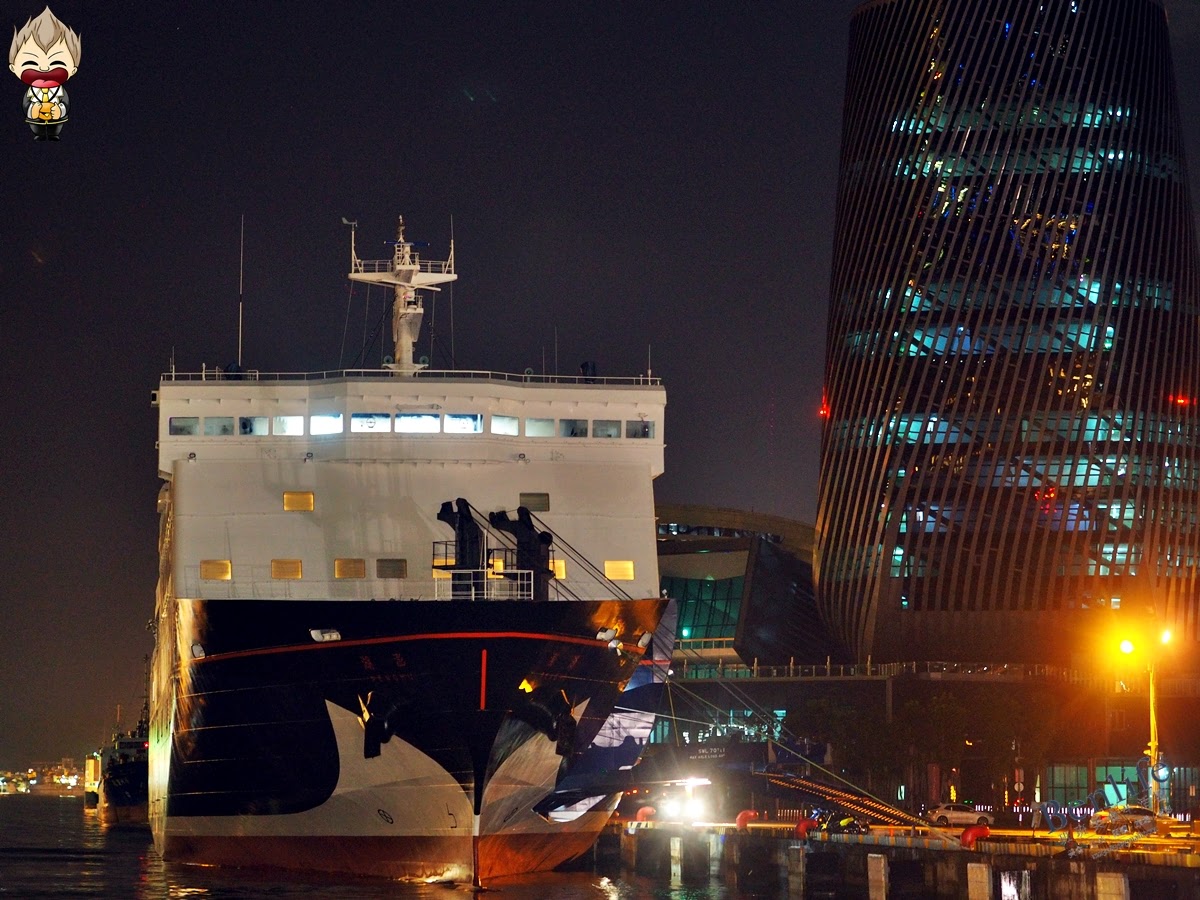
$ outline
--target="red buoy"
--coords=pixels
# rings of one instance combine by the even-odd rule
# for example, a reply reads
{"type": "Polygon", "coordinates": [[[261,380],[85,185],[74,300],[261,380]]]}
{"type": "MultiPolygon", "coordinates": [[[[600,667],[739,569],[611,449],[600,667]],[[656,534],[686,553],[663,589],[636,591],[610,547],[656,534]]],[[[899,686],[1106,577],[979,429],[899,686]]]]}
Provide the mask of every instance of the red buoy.
{"type": "Polygon", "coordinates": [[[966,849],[973,850],[978,839],[990,836],[990,828],[986,825],[973,825],[964,829],[960,837],[961,845],[966,849]]]}
{"type": "Polygon", "coordinates": [[[738,813],[735,820],[738,831],[747,831],[749,822],[759,818],[759,814],[757,810],[746,809],[738,813]]]}
{"type": "Polygon", "coordinates": [[[801,840],[806,839],[809,831],[818,827],[820,823],[815,819],[810,817],[799,820],[795,826],[794,837],[801,840]]]}

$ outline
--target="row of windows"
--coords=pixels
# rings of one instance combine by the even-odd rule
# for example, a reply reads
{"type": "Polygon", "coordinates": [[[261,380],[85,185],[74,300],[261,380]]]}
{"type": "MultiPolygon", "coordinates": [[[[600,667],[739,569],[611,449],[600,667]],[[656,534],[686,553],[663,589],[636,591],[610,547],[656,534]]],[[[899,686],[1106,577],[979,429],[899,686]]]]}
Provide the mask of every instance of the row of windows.
{"type": "MultiPolygon", "coordinates": [[[[401,412],[394,415],[387,413],[352,413],[349,417],[350,433],[449,434],[483,433],[485,415],[480,413],[401,412]]],[[[169,418],[168,431],[171,436],[299,436],[306,434],[306,417],[302,415],[278,415],[274,416],[173,416],[169,418]]],[[[571,419],[535,418],[524,419],[524,436],[529,437],[579,437],[648,439],[655,437],[655,422],[648,420],[571,419]]],[[[340,413],[324,413],[307,416],[307,433],[314,436],[345,433],[345,417],[340,413]]],[[[521,418],[514,416],[490,415],[489,432],[496,435],[517,436],[521,434],[521,418]]]]}
{"type": "Polygon", "coordinates": [[[884,332],[851,332],[845,336],[845,346],[855,355],[874,355],[881,352],[892,353],[899,356],[989,355],[1001,350],[1019,354],[1043,354],[1047,353],[1111,351],[1115,343],[1115,326],[1089,323],[1071,323],[1050,326],[1016,325],[1006,326],[989,331],[985,337],[974,337],[966,326],[941,326],[929,329],[919,328],[893,330],[889,340],[884,332]]]}
{"type": "MultiPolygon", "coordinates": [[[[914,593],[899,595],[899,609],[903,612],[936,611],[979,611],[1054,610],[1122,609],[1122,597],[1092,597],[1085,588],[1082,592],[1060,591],[1047,595],[1034,590],[1023,590],[1019,593],[993,597],[950,591],[945,584],[934,584],[925,596],[919,593],[916,585],[910,583],[905,589],[914,593]]],[[[1060,576],[1075,576],[1074,581],[1086,573],[1088,578],[1137,574],[1129,571],[1117,572],[1105,566],[1092,563],[1087,566],[1077,566],[1070,572],[1059,569],[1056,574],[1060,576]]]]}
{"type": "MultiPolygon", "coordinates": [[[[232,561],[228,559],[210,559],[200,561],[200,579],[214,581],[228,581],[232,579],[232,561]]],[[[380,558],[375,560],[375,577],[379,579],[404,579],[408,577],[408,564],[405,558],[380,558]]],[[[367,567],[366,560],[361,558],[336,558],[334,562],[334,579],[359,579],[366,578],[367,567]]],[[[272,579],[283,580],[299,580],[303,578],[303,562],[299,559],[271,559],[270,566],[272,579]]]]}
{"type": "MultiPolygon", "coordinates": [[[[1022,443],[1062,442],[1135,442],[1190,446],[1200,435],[1196,424],[1161,415],[1114,411],[1101,414],[1088,412],[1034,414],[1021,419],[1017,432],[1022,443]]],[[[834,440],[839,446],[877,446],[881,439],[887,443],[939,444],[954,443],[990,443],[1014,438],[1012,426],[996,417],[987,419],[961,418],[949,419],[933,414],[912,413],[889,416],[886,420],[865,417],[854,422],[840,421],[833,424],[834,440]]]]}
{"type": "Polygon", "coordinates": [[[895,166],[895,176],[914,178],[936,175],[942,177],[985,176],[1002,169],[1008,174],[1035,174],[1068,172],[1072,174],[1086,174],[1105,170],[1127,170],[1152,177],[1179,181],[1180,167],[1177,159],[1167,154],[1148,155],[1116,148],[1079,148],[1070,151],[1048,148],[1026,154],[1006,153],[1002,156],[987,153],[937,156],[932,151],[901,158],[895,166]]]}
{"type": "Polygon", "coordinates": [[[779,535],[744,529],[716,526],[691,525],[680,523],[658,522],[657,533],[661,536],[676,536],[681,535],[737,538],[754,537],[770,543],[781,543],[783,538],[779,535]]]}
{"type": "MultiPolygon", "coordinates": [[[[374,578],[379,579],[408,579],[408,561],[402,558],[376,558],[374,562],[374,578]]],[[[200,561],[200,579],[210,581],[231,581],[233,573],[233,565],[231,559],[209,559],[200,561]]],[[[363,558],[334,558],[334,579],[367,579],[367,560],[363,558]]],[[[299,559],[271,559],[270,564],[271,578],[277,580],[301,580],[303,576],[303,561],[299,559]]],[[[611,581],[635,581],[635,568],[633,560],[605,560],[604,565],[605,577],[611,581]]],[[[556,580],[565,580],[567,576],[565,559],[552,559],[549,565],[556,580]]],[[[454,573],[450,570],[434,568],[433,579],[450,579],[454,573]]],[[[448,566],[454,563],[454,559],[437,559],[434,564],[448,566]]],[[[498,577],[504,569],[500,560],[494,560],[494,567],[498,577]]]]}
{"type": "Polygon", "coordinates": [[[1136,119],[1136,110],[1120,107],[1097,108],[1093,103],[1077,103],[1066,99],[1039,106],[1001,106],[986,110],[968,109],[958,111],[952,115],[944,110],[935,110],[926,115],[914,115],[894,120],[892,132],[923,134],[938,131],[974,131],[994,127],[1005,128],[1038,126],[1067,127],[1081,126],[1086,128],[1130,124],[1136,119]]]}
{"type": "MultiPolygon", "coordinates": [[[[1054,486],[1044,486],[1036,491],[1033,499],[1037,504],[1038,522],[1055,530],[1082,531],[1131,529],[1140,518],[1136,501],[1106,500],[1081,501],[1069,498],[1056,498],[1057,490],[1054,486]]],[[[905,505],[899,514],[898,533],[948,533],[952,525],[973,524],[979,520],[983,508],[966,504],[958,505],[923,501],[915,505],[905,505]]],[[[1200,514],[1192,507],[1178,508],[1173,504],[1163,512],[1169,519],[1193,530],[1200,521],[1200,514]]],[[[889,512],[887,522],[891,523],[893,513],[889,512]]]]}
{"type": "Polygon", "coordinates": [[[949,309],[983,309],[996,307],[1002,300],[1006,307],[1019,306],[1035,309],[1086,308],[1102,303],[1114,308],[1147,308],[1171,310],[1173,300],[1173,284],[1139,278],[1129,283],[1113,282],[1110,291],[1104,293],[1104,285],[1099,279],[1082,276],[1078,280],[1062,284],[1043,284],[1013,296],[1006,294],[1001,298],[991,286],[953,282],[932,281],[921,286],[909,286],[897,291],[889,287],[876,292],[875,296],[882,307],[887,308],[895,301],[900,302],[900,311],[912,313],[949,309]]]}
{"type": "MultiPolygon", "coordinates": [[[[315,493],[311,491],[284,491],[282,497],[282,510],[289,512],[310,512],[315,510],[315,493]]],[[[519,506],[527,508],[532,512],[545,512],[550,510],[550,495],[546,492],[519,492],[519,506]]]]}

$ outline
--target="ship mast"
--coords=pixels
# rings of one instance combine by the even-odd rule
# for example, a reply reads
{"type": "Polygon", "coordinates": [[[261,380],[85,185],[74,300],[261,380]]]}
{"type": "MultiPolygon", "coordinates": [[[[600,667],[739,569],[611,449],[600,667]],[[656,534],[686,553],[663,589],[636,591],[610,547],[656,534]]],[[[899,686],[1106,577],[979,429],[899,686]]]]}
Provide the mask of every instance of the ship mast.
{"type": "Polygon", "coordinates": [[[413,244],[405,239],[403,217],[398,219],[392,259],[383,260],[362,260],[357,257],[355,245],[356,223],[346,223],[351,225],[351,271],[348,276],[351,281],[393,285],[394,297],[392,314],[393,362],[384,366],[399,374],[412,374],[426,366],[417,362],[414,355],[423,317],[423,301],[418,291],[426,290],[439,291],[437,285],[454,281],[457,277],[454,271],[454,249],[452,240],[448,259],[440,261],[422,261],[413,248],[413,244]]]}

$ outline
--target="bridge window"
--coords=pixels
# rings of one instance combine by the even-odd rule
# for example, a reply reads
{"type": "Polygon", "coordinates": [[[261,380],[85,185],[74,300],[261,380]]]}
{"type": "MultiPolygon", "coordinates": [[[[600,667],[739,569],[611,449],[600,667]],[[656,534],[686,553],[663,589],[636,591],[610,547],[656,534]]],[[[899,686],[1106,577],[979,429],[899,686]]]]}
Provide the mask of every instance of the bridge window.
{"type": "Polygon", "coordinates": [[[626,438],[653,438],[655,432],[654,421],[638,419],[640,420],[627,420],[625,424],[625,434],[626,438]]]}
{"type": "Polygon", "coordinates": [[[310,420],[310,434],[316,435],[339,434],[343,433],[343,417],[341,413],[323,413],[311,415],[310,420]]]}
{"type": "Polygon", "coordinates": [[[300,436],[304,434],[304,416],[300,415],[289,415],[285,416],[274,416],[272,423],[272,431],[274,435],[295,436],[300,436]]]}
{"type": "Polygon", "coordinates": [[[269,432],[268,418],[265,416],[248,416],[238,418],[240,435],[261,436],[266,436],[269,432]]]}
{"type": "Polygon", "coordinates": [[[481,433],[483,429],[483,414],[448,413],[445,417],[444,432],[449,433],[481,433]]]}
{"type": "Polygon", "coordinates": [[[550,437],[554,436],[554,419],[546,418],[530,418],[526,420],[526,437],[550,437]]]}
{"type": "Polygon", "coordinates": [[[204,432],[205,436],[219,436],[232,435],[234,432],[233,417],[205,417],[204,422],[204,432]]]}
{"type": "Polygon", "coordinates": [[[584,419],[563,419],[559,421],[559,437],[588,437],[588,420],[584,419]]]}
{"type": "Polygon", "coordinates": [[[599,438],[619,438],[621,433],[621,420],[593,420],[593,436],[599,438]]]}
{"type": "Polygon", "coordinates": [[[423,413],[398,413],[395,420],[395,429],[397,433],[438,433],[441,429],[441,420],[439,414],[423,413]]]}
{"type": "Polygon", "coordinates": [[[493,415],[491,418],[491,424],[490,429],[492,434],[508,435],[515,436],[519,434],[519,418],[514,416],[493,415]]]}
{"type": "Polygon", "coordinates": [[[391,431],[391,415],[386,413],[352,413],[351,418],[351,433],[387,433],[391,431]]]}
{"type": "Polygon", "coordinates": [[[173,436],[193,436],[199,434],[199,417],[170,417],[169,422],[169,434],[173,436]]]}

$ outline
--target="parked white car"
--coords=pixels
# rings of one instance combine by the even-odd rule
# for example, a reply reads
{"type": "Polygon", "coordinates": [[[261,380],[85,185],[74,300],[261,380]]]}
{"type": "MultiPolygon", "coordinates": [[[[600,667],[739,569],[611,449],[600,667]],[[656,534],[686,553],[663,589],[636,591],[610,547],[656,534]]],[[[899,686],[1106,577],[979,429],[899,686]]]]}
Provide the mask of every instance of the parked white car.
{"type": "Polygon", "coordinates": [[[955,825],[961,825],[965,826],[978,824],[985,825],[994,825],[994,818],[992,814],[976,810],[966,804],[958,803],[949,803],[930,807],[925,814],[925,818],[933,823],[944,826],[955,825]]]}

